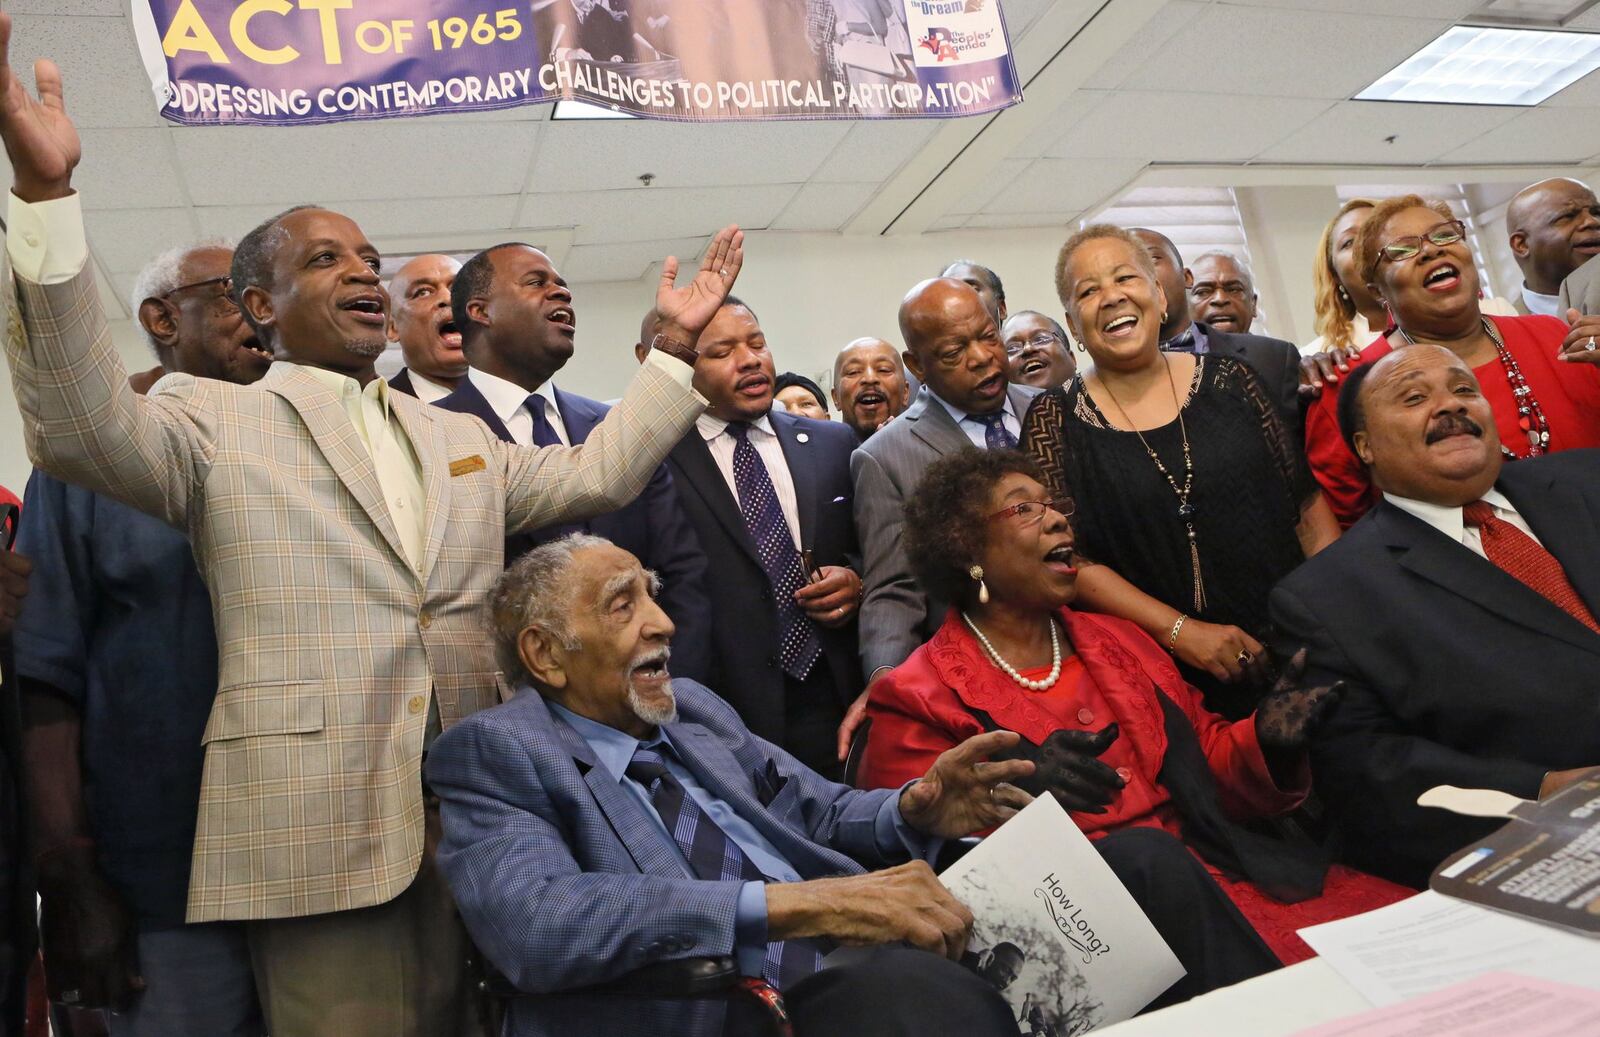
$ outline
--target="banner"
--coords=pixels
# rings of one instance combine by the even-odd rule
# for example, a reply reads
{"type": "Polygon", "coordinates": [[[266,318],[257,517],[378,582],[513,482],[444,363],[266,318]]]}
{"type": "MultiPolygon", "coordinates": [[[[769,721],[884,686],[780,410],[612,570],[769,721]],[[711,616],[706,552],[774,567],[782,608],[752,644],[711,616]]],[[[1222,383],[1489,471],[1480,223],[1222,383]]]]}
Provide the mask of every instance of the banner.
{"type": "Polygon", "coordinates": [[[132,0],[139,50],[164,118],[184,124],[301,124],[492,109],[571,98],[649,118],[703,121],[963,116],[999,110],[1022,100],[998,0],[132,0]]]}

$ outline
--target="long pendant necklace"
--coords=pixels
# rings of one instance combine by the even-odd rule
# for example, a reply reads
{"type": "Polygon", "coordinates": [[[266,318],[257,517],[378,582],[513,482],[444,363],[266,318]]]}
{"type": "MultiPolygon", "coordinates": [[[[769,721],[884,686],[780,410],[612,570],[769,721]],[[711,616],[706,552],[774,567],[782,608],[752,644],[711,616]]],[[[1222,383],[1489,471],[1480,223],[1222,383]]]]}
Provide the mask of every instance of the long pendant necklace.
{"type": "Polygon", "coordinates": [[[1142,433],[1129,418],[1107,383],[1101,378],[1099,382],[1127,428],[1133,430],[1155,466],[1178,498],[1179,504],[1177,514],[1185,526],[1191,563],[1194,613],[1203,612],[1206,606],[1206,596],[1194,522],[1196,510],[1190,499],[1193,486],[1194,468],[1182,407],[1178,400],[1169,356],[1162,354],[1180,429],[1184,461],[1184,480],[1181,487],[1157,454],[1150,446],[1142,433]]]}
{"type": "Polygon", "coordinates": [[[1050,619],[1050,632],[1052,651],[1052,666],[1046,678],[1037,681],[1024,678],[1017,669],[1002,658],[983,632],[977,626],[966,613],[962,612],[963,620],[979,641],[985,652],[994,664],[1005,673],[1017,684],[1028,690],[1035,691],[1044,691],[1054,686],[1060,677],[1062,660],[1061,648],[1054,619],[1050,619]]]}
{"type": "MultiPolygon", "coordinates": [[[[1519,365],[1506,346],[1496,326],[1486,318],[1481,320],[1485,331],[1495,347],[1497,356],[1504,370],[1517,407],[1519,426],[1527,437],[1528,449],[1526,454],[1518,455],[1502,441],[1501,448],[1504,455],[1511,460],[1540,456],[1547,451],[1550,439],[1549,426],[1544,413],[1519,365]]],[[[1416,344],[1414,339],[1404,328],[1396,326],[1408,345],[1416,344]]]]}

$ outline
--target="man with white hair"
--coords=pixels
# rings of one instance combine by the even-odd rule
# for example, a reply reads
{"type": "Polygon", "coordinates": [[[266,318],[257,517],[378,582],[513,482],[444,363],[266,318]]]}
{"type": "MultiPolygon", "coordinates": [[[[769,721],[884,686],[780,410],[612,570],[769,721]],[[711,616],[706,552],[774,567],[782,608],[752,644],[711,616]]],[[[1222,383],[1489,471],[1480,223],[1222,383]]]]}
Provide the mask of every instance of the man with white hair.
{"type": "MultiPolygon", "coordinates": [[[[248,1035],[263,1031],[242,923],[183,924],[203,757],[201,740],[217,689],[217,651],[209,598],[184,532],[106,497],[36,472],[31,479],[18,544],[34,560],[31,594],[14,632],[25,724],[24,754],[37,846],[43,946],[53,999],[83,1009],[113,1009],[108,1022],[112,1035],[248,1035]]],[[[249,385],[264,375],[271,361],[229,295],[230,245],[210,242],[168,250],[148,264],[135,283],[131,306],[164,371],[249,385]]]]}
{"type": "MultiPolygon", "coordinates": [[[[510,703],[470,716],[440,736],[429,757],[427,779],[442,801],[444,832],[439,858],[463,918],[484,955],[524,994],[570,993],[675,959],[733,955],[746,976],[762,978],[782,991],[796,1034],[1016,1034],[1015,1022],[994,988],[960,965],[973,917],[939,882],[926,861],[942,840],[995,826],[1031,798],[1011,783],[1033,772],[1031,761],[985,762],[1018,740],[1010,731],[982,734],[941,755],[925,777],[900,789],[856,790],[826,780],[779,748],[751,734],[730,706],[701,685],[669,676],[671,621],[654,600],[655,579],[633,556],[599,537],[577,534],[536,548],[507,570],[493,591],[492,611],[502,669],[522,690],[510,703]],[[821,959],[839,942],[856,947],[847,961],[821,959]]],[[[744,1033],[732,1004],[726,1032],[712,1018],[724,1005],[573,996],[516,998],[504,1033],[511,1035],[590,1033],[614,1035],[744,1033]]]]}
{"type": "Polygon", "coordinates": [[[406,366],[389,382],[391,388],[431,404],[450,396],[465,378],[469,366],[463,348],[462,335],[456,324],[451,306],[451,289],[462,262],[443,254],[422,254],[409,259],[392,277],[387,288],[392,302],[387,330],[388,340],[399,344],[406,366]]]}

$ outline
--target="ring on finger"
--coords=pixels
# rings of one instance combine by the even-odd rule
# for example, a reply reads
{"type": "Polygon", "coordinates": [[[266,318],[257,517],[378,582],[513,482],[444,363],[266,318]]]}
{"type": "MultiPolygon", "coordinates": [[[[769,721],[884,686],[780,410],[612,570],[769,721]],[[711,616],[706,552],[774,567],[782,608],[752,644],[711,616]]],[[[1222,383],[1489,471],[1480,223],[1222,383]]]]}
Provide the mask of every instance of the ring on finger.
{"type": "Polygon", "coordinates": [[[1241,665],[1246,666],[1250,665],[1253,660],[1253,656],[1248,650],[1241,650],[1236,657],[1237,662],[1241,665]]]}
{"type": "Polygon", "coordinates": [[[1596,350],[1597,348],[1596,336],[1591,335],[1584,346],[1585,351],[1592,352],[1596,350]]]}

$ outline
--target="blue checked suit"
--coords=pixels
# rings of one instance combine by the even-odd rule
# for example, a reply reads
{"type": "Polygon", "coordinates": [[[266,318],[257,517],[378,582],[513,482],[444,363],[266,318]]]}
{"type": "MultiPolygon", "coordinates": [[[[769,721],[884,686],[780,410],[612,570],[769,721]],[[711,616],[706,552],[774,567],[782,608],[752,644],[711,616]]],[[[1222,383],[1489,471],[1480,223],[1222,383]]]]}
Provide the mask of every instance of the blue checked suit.
{"type": "MultiPolygon", "coordinates": [[[[593,985],[665,959],[734,954],[736,902],[742,883],[695,880],[640,804],[597,764],[588,743],[549,709],[540,695],[526,690],[510,702],[464,719],[441,737],[428,756],[427,779],[442,801],[444,834],[438,857],[468,928],[484,955],[521,990],[536,994],[593,985]]],[[[766,837],[804,879],[853,874],[902,862],[883,857],[874,832],[878,809],[899,790],[856,790],[826,781],[781,750],[751,734],[730,706],[701,685],[681,679],[673,681],[681,720],[666,727],[681,760],[701,783],[766,837]]],[[[517,1037],[564,1033],[648,1034],[713,1032],[717,1005],[529,997],[513,1002],[506,1032],[517,1037]]]]}

